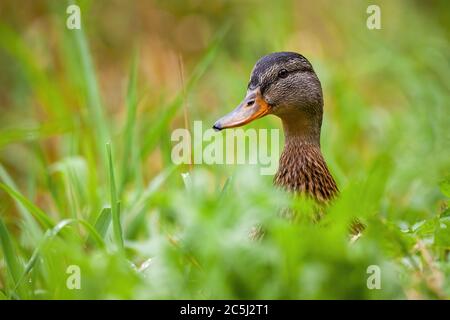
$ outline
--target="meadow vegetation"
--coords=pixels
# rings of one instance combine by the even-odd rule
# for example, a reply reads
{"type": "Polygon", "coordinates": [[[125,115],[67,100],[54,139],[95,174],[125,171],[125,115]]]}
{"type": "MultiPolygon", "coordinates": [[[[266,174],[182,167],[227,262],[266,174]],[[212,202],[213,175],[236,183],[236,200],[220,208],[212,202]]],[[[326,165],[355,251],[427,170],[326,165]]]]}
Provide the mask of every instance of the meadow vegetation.
{"type": "MultiPolygon", "coordinates": [[[[66,1],[38,1],[25,5],[11,0],[0,3],[0,274],[0,298],[7,299],[237,299],[398,299],[408,298],[447,299],[450,295],[450,193],[449,42],[449,10],[446,1],[378,1],[382,11],[382,30],[366,29],[366,2],[296,1],[214,1],[200,5],[197,1],[124,2],[120,1],[77,1],[82,11],[82,30],[66,29],[66,1]],[[257,59],[268,52],[288,50],[303,53],[312,63],[324,87],[325,112],[322,134],[322,150],[342,192],[319,223],[311,223],[309,202],[292,198],[272,186],[272,176],[262,176],[257,165],[175,165],[171,159],[171,132],[200,120],[205,128],[234,107],[243,98],[251,68],[257,59]],[[359,241],[350,244],[347,227],[355,216],[368,226],[359,241]],[[80,266],[82,288],[73,290],[66,286],[69,265],[80,266]],[[381,290],[367,288],[367,267],[375,265],[381,269],[381,290]],[[279,217],[277,211],[289,205],[301,212],[292,222],[279,217]],[[265,227],[265,236],[257,242],[249,238],[249,232],[258,223],[265,227]]],[[[265,117],[248,126],[252,128],[280,128],[281,123],[276,117],[265,117]]]]}

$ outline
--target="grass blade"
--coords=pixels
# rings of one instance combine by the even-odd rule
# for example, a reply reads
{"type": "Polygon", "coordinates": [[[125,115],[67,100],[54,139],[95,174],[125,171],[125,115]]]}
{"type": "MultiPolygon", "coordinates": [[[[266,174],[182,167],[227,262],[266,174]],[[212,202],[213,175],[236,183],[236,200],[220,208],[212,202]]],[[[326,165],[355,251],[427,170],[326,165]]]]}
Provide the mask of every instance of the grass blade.
{"type": "Polygon", "coordinates": [[[38,207],[26,198],[20,193],[7,185],[0,183],[0,188],[2,189],[27,209],[30,214],[33,215],[36,220],[43,226],[47,228],[52,228],[54,225],[54,223],[50,217],[38,207]]]}
{"type": "Polygon", "coordinates": [[[10,144],[14,143],[18,143],[28,141],[34,141],[47,138],[53,136],[60,134],[66,131],[65,129],[58,125],[44,125],[40,126],[28,127],[25,126],[21,128],[8,128],[0,130],[0,149],[10,144]]]}
{"type": "Polygon", "coordinates": [[[180,90],[174,99],[162,113],[157,118],[152,124],[150,129],[146,134],[145,141],[141,151],[141,157],[144,157],[151,152],[159,140],[161,134],[167,126],[177,111],[183,104],[185,95],[187,95],[205,73],[217,54],[219,50],[221,42],[229,28],[229,25],[227,25],[219,31],[207,51],[205,55],[196,67],[186,85],[186,87],[180,90]]]}
{"type": "Polygon", "coordinates": [[[122,158],[122,173],[119,190],[119,194],[121,194],[125,185],[129,178],[130,158],[134,160],[135,157],[132,157],[133,153],[133,145],[136,149],[138,147],[134,138],[136,123],[137,99],[137,57],[135,56],[131,67],[128,86],[126,103],[127,111],[126,123],[124,133],[123,151],[122,158]]]}
{"type": "Polygon", "coordinates": [[[79,219],[75,221],[77,222],[85,227],[85,229],[89,232],[89,236],[88,240],[90,238],[94,239],[98,246],[99,247],[103,249],[105,246],[103,239],[103,238],[98,232],[90,223],[85,220],[81,219],[79,219]]]}
{"type": "Polygon", "coordinates": [[[10,235],[2,219],[0,217],[0,242],[7,268],[10,275],[13,280],[15,285],[18,283],[23,267],[18,259],[12,243],[10,235]]]}
{"type": "Polygon", "coordinates": [[[109,139],[108,127],[105,118],[103,107],[96,77],[94,65],[91,57],[89,48],[83,29],[71,30],[70,34],[74,34],[75,46],[78,55],[81,61],[81,66],[80,70],[83,79],[89,114],[91,122],[91,126],[97,136],[97,142],[100,154],[103,156],[104,154],[102,150],[103,146],[109,139]]]}
{"type": "Polygon", "coordinates": [[[0,24],[0,47],[10,54],[15,59],[19,62],[24,73],[33,89],[34,92],[41,103],[43,108],[57,119],[59,124],[65,127],[68,123],[67,119],[71,119],[65,106],[63,97],[60,93],[61,91],[47,75],[42,67],[37,62],[36,57],[24,41],[24,37],[16,33],[11,29],[8,26],[0,24]]]}
{"type": "Polygon", "coordinates": [[[55,237],[65,228],[70,225],[75,223],[79,223],[83,225],[89,233],[91,238],[95,240],[99,246],[102,250],[105,246],[104,242],[97,231],[87,221],[74,219],[66,219],[59,222],[56,226],[51,229],[48,229],[31,256],[15,285],[15,291],[18,288],[27,275],[33,268],[39,256],[42,249],[49,241],[55,237]]]}
{"type": "Polygon", "coordinates": [[[106,145],[107,150],[108,164],[109,174],[110,190],[111,210],[112,214],[113,230],[115,242],[120,251],[123,249],[123,240],[121,224],[120,217],[120,208],[119,203],[117,197],[117,192],[116,188],[114,171],[111,150],[111,146],[109,142],[106,145]]]}
{"type": "MultiPolygon", "coordinates": [[[[34,219],[32,214],[28,210],[21,202],[14,198],[17,208],[25,223],[26,227],[32,236],[34,240],[39,239],[43,234],[39,226],[34,219]]],[[[0,181],[3,181],[7,185],[11,186],[13,189],[17,189],[17,188],[14,182],[2,165],[0,163],[0,181]]]]}
{"type": "Polygon", "coordinates": [[[138,213],[157,192],[163,184],[172,174],[175,170],[177,166],[173,165],[166,168],[160,173],[152,179],[143,192],[134,200],[132,206],[128,209],[131,214],[138,213]]]}
{"type": "Polygon", "coordinates": [[[135,238],[139,230],[143,225],[146,213],[147,213],[146,206],[148,206],[152,198],[175,170],[177,166],[171,166],[165,169],[150,182],[145,190],[133,201],[133,205],[128,211],[130,216],[132,216],[127,226],[127,232],[126,234],[128,239],[132,239],[135,238]]]}
{"type": "Polygon", "coordinates": [[[104,238],[109,227],[111,222],[111,208],[107,207],[103,208],[95,224],[95,228],[101,237],[104,238]]]}

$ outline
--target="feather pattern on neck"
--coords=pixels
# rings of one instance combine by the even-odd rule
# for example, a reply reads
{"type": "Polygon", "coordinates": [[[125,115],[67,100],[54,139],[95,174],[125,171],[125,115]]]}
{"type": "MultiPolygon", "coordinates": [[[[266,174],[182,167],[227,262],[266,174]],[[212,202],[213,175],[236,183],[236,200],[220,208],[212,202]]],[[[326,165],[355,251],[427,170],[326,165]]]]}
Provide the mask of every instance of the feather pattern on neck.
{"type": "Polygon", "coordinates": [[[291,136],[286,142],[284,149],[280,158],[279,168],[274,178],[274,183],[284,189],[297,194],[304,194],[315,199],[320,203],[325,203],[334,198],[338,193],[338,189],[336,183],[330,173],[321,152],[318,144],[307,142],[291,136]]]}

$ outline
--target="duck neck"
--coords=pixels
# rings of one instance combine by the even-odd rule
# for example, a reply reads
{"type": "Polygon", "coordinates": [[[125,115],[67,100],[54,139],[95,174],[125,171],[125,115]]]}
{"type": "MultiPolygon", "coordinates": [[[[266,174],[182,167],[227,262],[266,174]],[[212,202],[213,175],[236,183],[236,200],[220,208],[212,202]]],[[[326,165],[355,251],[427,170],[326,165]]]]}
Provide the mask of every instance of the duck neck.
{"type": "Polygon", "coordinates": [[[326,202],[334,197],[338,191],[336,184],[328,169],[320,149],[320,126],[314,126],[296,121],[282,119],[285,136],[285,144],[284,149],[280,158],[279,167],[274,179],[275,184],[289,191],[296,193],[302,193],[312,197],[321,202],[326,202]]]}

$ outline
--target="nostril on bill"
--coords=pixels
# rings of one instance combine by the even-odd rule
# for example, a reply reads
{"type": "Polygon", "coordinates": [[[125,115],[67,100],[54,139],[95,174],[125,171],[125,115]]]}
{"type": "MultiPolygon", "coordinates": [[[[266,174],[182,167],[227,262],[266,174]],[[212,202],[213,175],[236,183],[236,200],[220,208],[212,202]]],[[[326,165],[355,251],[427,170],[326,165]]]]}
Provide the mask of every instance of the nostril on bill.
{"type": "Polygon", "coordinates": [[[247,106],[252,106],[255,102],[255,101],[253,98],[251,101],[250,99],[247,103],[247,106]]]}

